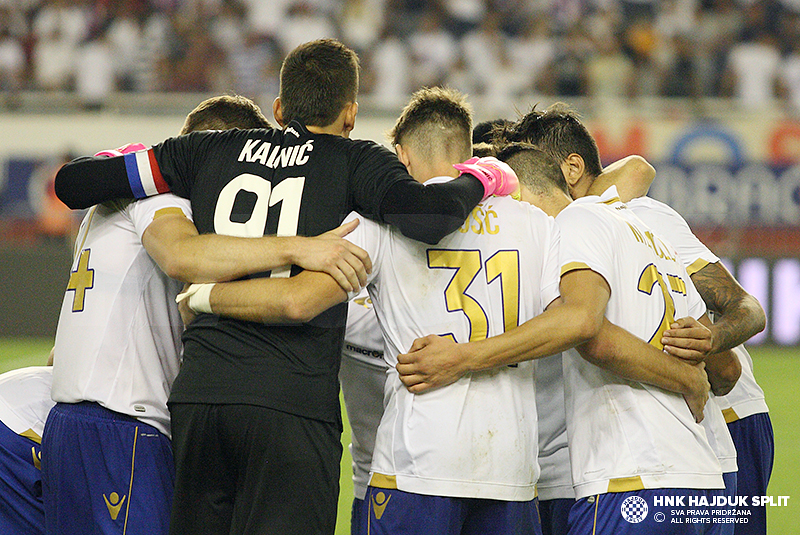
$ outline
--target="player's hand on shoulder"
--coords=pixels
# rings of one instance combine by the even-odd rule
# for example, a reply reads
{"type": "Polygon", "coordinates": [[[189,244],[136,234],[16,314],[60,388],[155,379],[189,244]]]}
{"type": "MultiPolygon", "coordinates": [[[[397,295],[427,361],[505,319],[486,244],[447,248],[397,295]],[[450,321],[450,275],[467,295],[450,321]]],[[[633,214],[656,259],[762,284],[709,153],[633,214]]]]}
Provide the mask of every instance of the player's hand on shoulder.
{"type": "Polygon", "coordinates": [[[478,158],[474,157],[469,159],[462,163],[453,165],[453,167],[462,173],[470,174],[479,180],[484,185],[484,199],[492,195],[500,196],[511,195],[515,198],[518,198],[519,190],[519,184],[517,175],[509,165],[491,156],[478,158]]]}
{"type": "Polygon", "coordinates": [[[298,238],[302,241],[296,248],[292,262],[306,270],[324,272],[332,276],[345,292],[357,292],[366,285],[368,275],[372,269],[371,260],[367,252],[344,238],[358,226],[360,220],[356,219],[318,236],[310,238],[298,238]]]}
{"type": "Polygon", "coordinates": [[[665,351],[674,356],[692,362],[703,362],[713,346],[713,335],[711,330],[692,317],[685,317],[676,320],[671,324],[669,329],[664,332],[661,341],[665,351]]]}
{"type": "Polygon", "coordinates": [[[95,154],[95,157],[103,156],[110,157],[114,157],[122,155],[147,149],[146,145],[139,143],[129,143],[115,149],[106,149],[99,152],[95,154]]]}
{"type": "Polygon", "coordinates": [[[410,392],[417,394],[423,393],[432,389],[452,384],[463,376],[468,370],[465,359],[462,355],[463,345],[458,344],[450,337],[431,335],[415,340],[408,353],[398,355],[398,363],[396,367],[401,380],[410,392]]]}

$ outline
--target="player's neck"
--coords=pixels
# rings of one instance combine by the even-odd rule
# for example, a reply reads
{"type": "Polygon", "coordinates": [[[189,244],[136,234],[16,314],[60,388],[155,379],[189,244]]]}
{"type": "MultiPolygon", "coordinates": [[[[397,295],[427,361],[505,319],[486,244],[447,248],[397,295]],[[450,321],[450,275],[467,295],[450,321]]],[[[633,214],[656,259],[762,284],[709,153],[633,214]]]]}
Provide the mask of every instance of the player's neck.
{"type": "Polygon", "coordinates": [[[419,160],[414,162],[409,168],[409,172],[415,180],[421,183],[425,183],[429,179],[437,177],[450,177],[455,178],[459,176],[459,172],[448,162],[435,162],[429,163],[424,160],[419,160]]]}
{"type": "Polygon", "coordinates": [[[331,124],[324,126],[305,126],[309,131],[316,134],[326,134],[349,138],[350,133],[354,127],[358,106],[354,103],[350,103],[343,108],[337,118],[331,124]]]}
{"type": "Polygon", "coordinates": [[[338,121],[330,125],[322,127],[318,126],[308,126],[306,127],[309,132],[316,134],[325,134],[334,135],[342,137],[349,137],[349,130],[345,131],[342,126],[338,121]]]}
{"type": "Polygon", "coordinates": [[[570,193],[573,199],[581,198],[587,196],[591,187],[594,182],[596,177],[588,176],[590,175],[585,174],[573,185],[570,186],[570,193]]]}
{"type": "Polygon", "coordinates": [[[526,187],[521,187],[521,200],[539,208],[551,217],[555,217],[565,208],[573,201],[566,194],[560,191],[555,191],[537,194],[533,194],[526,187]]]}

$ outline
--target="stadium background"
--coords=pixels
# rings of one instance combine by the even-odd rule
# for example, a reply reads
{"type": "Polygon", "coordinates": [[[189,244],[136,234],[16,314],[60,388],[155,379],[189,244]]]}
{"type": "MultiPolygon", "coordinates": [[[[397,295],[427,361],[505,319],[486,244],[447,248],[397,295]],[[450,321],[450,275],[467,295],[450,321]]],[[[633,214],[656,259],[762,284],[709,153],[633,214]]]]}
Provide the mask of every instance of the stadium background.
{"type": "MultiPolygon", "coordinates": [[[[647,157],[659,172],[650,194],[676,208],[764,306],[768,317],[767,330],[751,342],[757,377],[766,393],[776,433],[776,462],[769,494],[790,496],[789,506],[769,508],[770,534],[796,534],[800,510],[800,493],[794,493],[800,473],[800,395],[797,387],[800,344],[800,11],[797,0],[439,0],[433,3],[411,0],[125,0],[116,2],[84,0],[0,2],[0,371],[44,362],[52,341],[69,267],[71,239],[81,215],[68,212],[52,195],[52,177],[58,166],[69,158],[134,141],[152,144],[178,132],[185,116],[202,98],[221,93],[241,93],[256,100],[271,118],[270,105],[277,91],[277,68],[285,52],[301,41],[324,36],[339,37],[361,54],[363,71],[359,118],[353,136],[382,141],[411,91],[420,86],[446,83],[469,93],[477,122],[500,117],[513,119],[533,106],[565,101],[578,110],[597,139],[605,164],[633,152],[647,157]]],[[[351,493],[349,455],[343,459],[340,534],[347,531],[351,493]]]]}

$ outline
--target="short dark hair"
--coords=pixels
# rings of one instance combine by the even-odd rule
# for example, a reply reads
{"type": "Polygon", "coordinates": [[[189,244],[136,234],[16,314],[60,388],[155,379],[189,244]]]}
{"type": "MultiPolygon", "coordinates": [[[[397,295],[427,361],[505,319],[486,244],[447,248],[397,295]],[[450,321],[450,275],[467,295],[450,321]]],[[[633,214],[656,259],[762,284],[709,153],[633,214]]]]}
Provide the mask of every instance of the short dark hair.
{"type": "Polygon", "coordinates": [[[502,128],[513,124],[513,121],[507,119],[500,118],[496,119],[479,122],[473,129],[472,138],[473,144],[484,143],[492,145],[495,132],[502,131],[502,128]]]}
{"type": "Polygon", "coordinates": [[[586,128],[581,122],[578,114],[565,103],[555,103],[543,111],[536,110],[536,105],[516,123],[503,128],[499,135],[504,142],[525,142],[533,144],[541,150],[549,154],[559,162],[563,162],[571,153],[576,153],[583,158],[587,173],[595,178],[602,173],[602,166],[598,147],[594,139],[586,128]]]}
{"type": "Polygon", "coordinates": [[[472,112],[466,96],[454,89],[438,87],[420,89],[413,94],[409,102],[404,108],[389,134],[392,145],[405,144],[413,137],[414,145],[422,150],[438,151],[442,154],[447,154],[462,160],[468,159],[471,155],[472,112]]]}
{"type": "Polygon", "coordinates": [[[280,97],[284,123],[296,120],[305,125],[324,127],[333,123],[347,104],[356,102],[359,83],[359,61],[356,53],[336,39],[320,39],[302,44],[297,47],[286,56],[280,71],[280,97]]]}
{"type": "Polygon", "coordinates": [[[476,143],[473,142],[472,156],[477,157],[496,156],[496,147],[491,144],[482,142],[476,143]]]}
{"type": "Polygon", "coordinates": [[[188,114],[180,134],[183,135],[191,132],[205,130],[225,130],[235,128],[245,129],[262,128],[272,128],[273,126],[263,114],[258,105],[248,98],[237,95],[231,96],[226,95],[209,98],[203,101],[188,114]]]}
{"type": "Polygon", "coordinates": [[[504,145],[497,154],[498,159],[507,163],[517,174],[520,184],[524,186],[534,194],[542,194],[557,189],[569,196],[569,189],[559,163],[553,157],[529,143],[514,142],[504,145]]]}

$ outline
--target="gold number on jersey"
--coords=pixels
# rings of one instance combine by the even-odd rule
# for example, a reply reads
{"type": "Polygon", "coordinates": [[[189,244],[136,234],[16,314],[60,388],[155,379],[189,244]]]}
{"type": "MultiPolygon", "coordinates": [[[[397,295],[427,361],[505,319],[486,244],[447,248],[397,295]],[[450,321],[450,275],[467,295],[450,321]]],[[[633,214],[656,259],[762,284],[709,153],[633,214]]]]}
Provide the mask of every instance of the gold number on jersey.
{"type": "Polygon", "coordinates": [[[663,345],[661,339],[664,333],[674,321],[675,310],[675,306],[666,283],[663,277],[654,264],[649,264],[640,275],[638,283],[638,290],[651,296],[654,287],[657,283],[662,293],[665,305],[664,315],[658,328],[649,341],[650,344],[659,349],[663,349],[663,345]]]}
{"type": "MultiPolygon", "coordinates": [[[[485,339],[488,335],[488,318],[481,304],[466,292],[483,267],[479,250],[458,250],[428,249],[428,267],[432,269],[453,269],[455,272],[444,292],[446,308],[450,312],[463,311],[470,325],[469,341],[485,339]]],[[[519,252],[512,250],[495,252],[485,263],[485,275],[487,285],[499,278],[503,303],[504,325],[506,330],[518,326],[519,294],[519,252]]]]}
{"type": "Polygon", "coordinates": [[[503,250],[495,253],[485,263],[487,283],[491,283],[499,277],[503,302],[504,326],[506,331],[518,326],[519,304],[519,252],[515,250],[503,250]]]}
{"type": "Polygon", "coordinates": [[[72,309],[73,312],[80,312],[84,310],[85,298],[86,290],[93,288],[94,278],[94,270],[88,267],[90,254],[90,249],[84,249],[80,254],[75,271],[72,271],[68,282],[67,291],[75,291],[74,295],[72,309]]]}

